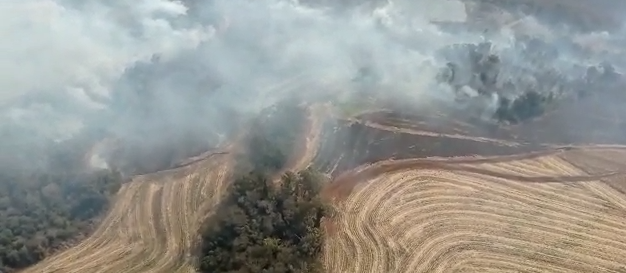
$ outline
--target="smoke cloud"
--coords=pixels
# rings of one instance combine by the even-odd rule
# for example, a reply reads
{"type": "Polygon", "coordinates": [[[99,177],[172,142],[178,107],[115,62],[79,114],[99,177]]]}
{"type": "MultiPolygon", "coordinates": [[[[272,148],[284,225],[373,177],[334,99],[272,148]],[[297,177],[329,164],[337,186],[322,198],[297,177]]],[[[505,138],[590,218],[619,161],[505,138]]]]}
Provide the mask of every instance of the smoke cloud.
{"type": "Polygon", "coordinates": [[[126,68],[139,61],[148,60],[156,53],[172,57],[186,49],[194,48],[211,34],[205,29],[178,27],[173,24],[175,19],[185,15],[187,9],[181,4],[162,0],[118,1],[95,1],[37,0],[15,1],[11,0],[0,3],[0,30],[5,42],[0,47],[3,56],[0,65],[4,75],[0,81],[0,103],[4,117],[37,128],[56,127],[56,134],[71,134],[78,129],[79,117],[91,110],[107,108],[107,100],[115,91],[110,88],[120,77],[126,68]]]}
{"type": "MultiPolygon", "coordinates": [[[[488,39],[522,68],[535,65],[516,57],[519,50],[514,48],[516,38],[511,25],[490,34],[478,31],[442,31],[434,22],[464,22],[468,16],[465,5],[459,1],[385,1],[339,8],[331,5],[308,5],[286,0],[222,0],[181,2],[164,0],[107,1],[85,0],[10,0],[0,3],[0,31],[5,42],[0,45],[0,67],[5,74],[0,79],[0,132],[6,141],[2,148],[6,158],[24,154],[23,147],[63,140],[87,134],[92,138],[110,138],[107,143],[122,143],[129,155],[148,156],[157,149],[175,157],[188,156],[222,141],[244,121],[278,100],[292,96],[310,100],[338,98],[341,92],[354,92],[353,80],[360,69],[366,67],[379,77],[377,92],[384,92],[401,100],[411,99],[417,106],[435,100],[453,102],[454,94],[436,88],[436,76],[446,61],[437,54],[442,48],[459,43],[476,43],[488,39]]],[[[531,18],[514,24],[516,28],[535,29],[543,27],[531,18]]],[[[573,62],[565,53],[556,64],[573,62]]],[[[542,37],[550,36],[550,30],[541,29],[542,37]]],[[[96,156],[98,163],[92,165],[109,166],[96,156]]],[[[95,150],[106,151],[101,145],[95,150]]]]}

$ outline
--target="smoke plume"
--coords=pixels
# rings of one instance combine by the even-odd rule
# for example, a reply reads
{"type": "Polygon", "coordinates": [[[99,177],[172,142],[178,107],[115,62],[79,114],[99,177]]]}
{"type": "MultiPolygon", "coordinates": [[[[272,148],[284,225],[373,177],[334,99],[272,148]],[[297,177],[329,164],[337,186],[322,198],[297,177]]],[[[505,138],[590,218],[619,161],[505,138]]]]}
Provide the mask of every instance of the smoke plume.
{"type": "MultiPolygon", "coordinates": [[[[357,5],[319,2],[314,4],[287,0],[217,0],[209,1],[189,0],[185,2],[163,0],[107,1],[85,0],[7,0],[0,4],[0,31],[5,42],[0,45],[0,67],[5,72],[0,82],[0,130],[3,139],[1,163],[31,158],[45,150],[32,147],[45,147],[70,139],[83,138],[92,148],[95,142],[106,139],[107,147],[117,145],[118,153],[132,157],[169,158],[155,165],[172,165],[175,158],[190,156],[224,141],[244,121],[275,102],[288,97],[315,100],[351,97],[339,95],[344,92],[355,93],[354,77],[365,67],[379,78],[375,90],[404,101],[408,99],[418,107],[434,100],[453,103],[455,94],[437,86],[436,76],[448,60],[437,53],[443,48],[458,43],[478,43],[487,39],[494,41],[494,50],[504,53],[519,67],[530,69],[536,65],[520,58],[513,27],[531,30],[546,27],[530,18],[487,34],[482,31],[443,31],[435,22],[463,22],[468,20],[465,4],[459,1],[379,1],[357,5]]],[[[91,150],[99,155],[88,155],[93,166],[110,166],[102,161],[101,151],[106,151],[102,144],[91,150]]],[[[573,55],[565,51],[554,64],[570,70],[573,55]]],[[[539,33],[545,39],[560,40],[543,28],[539,33]]],[[[45,168],[51,163],[41,160],[40,165],[45,168]]]]}

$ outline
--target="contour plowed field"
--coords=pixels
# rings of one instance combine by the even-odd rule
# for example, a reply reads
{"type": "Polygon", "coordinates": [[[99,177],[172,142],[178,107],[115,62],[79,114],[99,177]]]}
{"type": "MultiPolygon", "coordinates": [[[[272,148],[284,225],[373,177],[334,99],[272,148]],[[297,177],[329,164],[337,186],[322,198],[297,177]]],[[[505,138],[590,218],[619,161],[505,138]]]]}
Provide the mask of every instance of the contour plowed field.
{"type": "MultiPolygon", "coordinates": [[[[339,202],[332,235],[327,241],[324,259],[328,272],[599,272],[619,272],[626,267],[626,196],[599,180],[602,176],[621,177],[617,174],[598,171],[595,175],[590,175],[565,160],[572,150],[543,156],[504,160],[500,162],[485,160],[435,164],[408,165],[379,172],[368,172],[373,176],[363,176],[364,181],[344,200],[339,202]]],[[[350,177],[343,177],[336,182],[347,183],[350,177]]],[[[584,151],[575,150],[580,158],[584,158],[584,151]]],[[[368,168],[381,168],[373,165],[368,168]]]]}
{"type": "Polygon", "coordinates": [[[230,156],[226,154],[217,154],[212,157],[184,168],[168,171],[152,177],[140,176],[122,187],[111,210],[92,236],[74,247],[49,258],[23,272],[44,273],[104,273],[161,272],[165,273],[180,272],[195,272],[190,252],[199,241],[196,237],[202,221],[213,206],[218,202],[222,192],[226,187],[227,178],[230,167],[230,156]]]}

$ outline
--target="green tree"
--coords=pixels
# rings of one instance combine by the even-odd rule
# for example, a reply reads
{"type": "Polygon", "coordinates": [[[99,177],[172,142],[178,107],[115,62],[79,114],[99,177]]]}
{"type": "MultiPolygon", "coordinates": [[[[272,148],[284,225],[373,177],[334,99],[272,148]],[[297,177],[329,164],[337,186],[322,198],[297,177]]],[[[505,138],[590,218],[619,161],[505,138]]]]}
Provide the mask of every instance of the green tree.
{"type": "Polygon", "coordinates": [[[321,265],[319,261],[323,240],[320,224],[327,210],[319,197],[323,177],[310,170],[294,173],[287,172],[275,185],[272,178],[285,168],[288,156],[292,153],[295,142],[304,120],[303,111],[293,103],[286,103],[267,110],[252,125],[246,148],[245,158],[240,158],[235,177],[225,198],[214,215],[206,221],[202,234],[200,268],[203,272],[276,273],[304,272],[308,273],[321,272],[321,265]]]}

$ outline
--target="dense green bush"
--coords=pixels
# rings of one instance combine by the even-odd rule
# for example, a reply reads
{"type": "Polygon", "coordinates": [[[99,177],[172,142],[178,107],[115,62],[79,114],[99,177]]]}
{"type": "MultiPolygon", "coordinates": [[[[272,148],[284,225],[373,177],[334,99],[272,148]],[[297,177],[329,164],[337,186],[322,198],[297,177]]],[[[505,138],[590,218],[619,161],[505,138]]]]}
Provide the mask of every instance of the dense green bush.
{"type": "Polygon", "coordinates": [[[0,135],[3,140],[0,144],[0,206],[0,272],[9,272],[29,266],[48,256],[54,251],[64,247],[88,233],[94,225],[94,220],[107,209],[111,195],[117,192],[122,182],[120,174],[114,171],[102,170],[90,170],[86,168],[85,156],[93,144],[94,135],[78,135],[71,139],[59,142],[53,141],[35,132],[16,125],[1,124],[0,135]]]}
{"type": "Polygon", "coordinates": [[[227,197],[216,214],[208,220],[209,224],[203,234],[203,240],[201,266],[201,271],[214,273],[227,272],[273,273],[286,272],[322,272],[319,256],[322,248],[323,240],[320,222],[326,211],[318,196],[320,179],[310,171],[305,171],[298,174],[287,173],[279,185],[273,185],[270,178],[263,173],[253,172],[235,180],[227,197]]]}
{"type": "Polygon", "coordinates": [[[504,121],[515,124],[541,115],[544,113],[547,106],[553,99],[552,95],[545,96],[534,91],[530,91],[513,100],[506,98],[501,98],[497,109],[494,115],[497,120],[504,121]]]}
{"type": "Polygon", "coordinates": [[[8,272],[31,265],[41,260],[54,250],[60,248],[70,240],[81,234],[88,232],[93,223],[93,219],[108,207],[109,197],[119,189],[121,178],[118,173],[107,171],[91,173],[34,173],[28,174],[12,173],[4,171],[0,175],[0,272],[8,272]]]}
{"type": "Polygon", "coordinates": [[[319,256],[321,252],[323,241],[320,225],[322,219],[328,211],[318,196],[322,179],[310,169],[296,174],[286,173],[280,182],[275,184],[272,178],[284,169],[289,155],[293,152],[297,137],[301,130],[305,118],[303,110],[292,103],[285,103],[264,112],[251,128],[245,158],[241,157],[233,183],[225,199],[220,205],[215,214],[208,219],[203,230],[200,267],[202,272],[220,273],[224,272],[255,273],[322,272],[319,256]]]}

